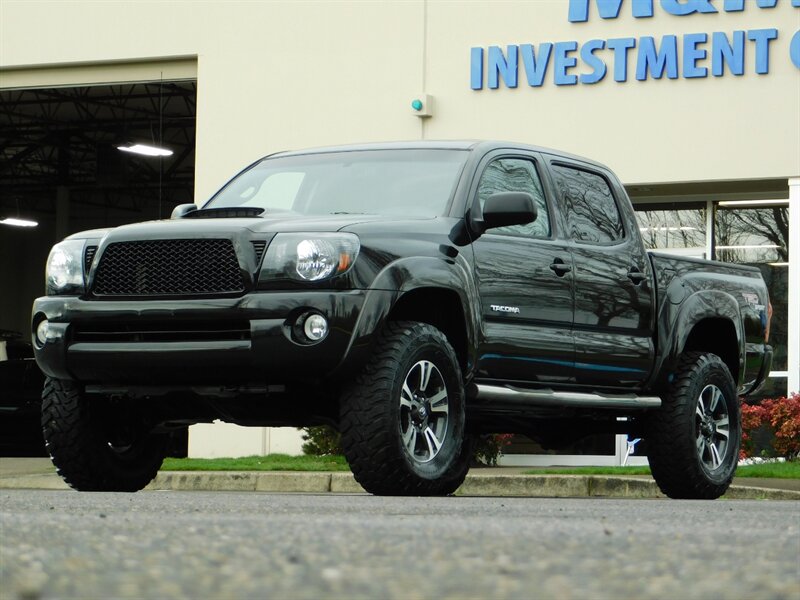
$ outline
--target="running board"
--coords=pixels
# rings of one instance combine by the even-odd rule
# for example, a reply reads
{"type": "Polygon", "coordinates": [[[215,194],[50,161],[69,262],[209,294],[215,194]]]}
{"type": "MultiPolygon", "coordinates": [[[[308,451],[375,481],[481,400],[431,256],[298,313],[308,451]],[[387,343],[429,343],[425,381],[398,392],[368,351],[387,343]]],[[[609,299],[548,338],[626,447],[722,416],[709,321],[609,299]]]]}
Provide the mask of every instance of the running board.
{"type": "Polygon", "coordinates": [[[527,389],[510,386],[498,386],[477,384],[477,401],[507,403],[517,405],[528,405],[562,407],[623,408],[630,409],[646,409],[659,408],[662,400],[656,396],[638,396],[633,394],[611,395],[596,393],[562,392],[549,389],[537,390],[527,389]]]}

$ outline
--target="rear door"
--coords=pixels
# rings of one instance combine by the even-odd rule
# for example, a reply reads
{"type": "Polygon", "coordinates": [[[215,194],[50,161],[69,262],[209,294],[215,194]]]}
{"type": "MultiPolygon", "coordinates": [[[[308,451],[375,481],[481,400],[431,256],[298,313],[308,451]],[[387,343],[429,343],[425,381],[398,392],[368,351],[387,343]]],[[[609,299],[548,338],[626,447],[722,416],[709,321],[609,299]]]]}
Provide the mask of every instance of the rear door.
{"type": "Polygon", "coordinates": [[[558,239],[559,226],[554,217],[553,206],[542,180],[542,158],[534,153],[498,151],[487,156],[479,169],[479,179],[473,191],[473,210],[480,210],[488,197],[497,192],[519,191],[530,193],[538,207],[538,219],[529,224],[490,229],[473,243],[476,275],[481,303],[482,321],[482,338],[479,351],[478,376],[483,379],[539,383],[555,387],[572,381],[574,354],[571,332],[573,313],[573,278],[569,243],[558,239]]]}
{"type": "Polygon", "coordinates": [[[573,244],[571,248],[574,271],[575,301],[573,332],[575,343],[575,375],[577,384],[595,388],[634,388],[643,384],[649,373],[654,354],[653,331],[654,311],[651,266],[644,249],[633,215],[620,209],[629,201],[611,173],[599,168],[554,157],[549,163],[560,212],[565,220],[567,233],[573,244]]]}

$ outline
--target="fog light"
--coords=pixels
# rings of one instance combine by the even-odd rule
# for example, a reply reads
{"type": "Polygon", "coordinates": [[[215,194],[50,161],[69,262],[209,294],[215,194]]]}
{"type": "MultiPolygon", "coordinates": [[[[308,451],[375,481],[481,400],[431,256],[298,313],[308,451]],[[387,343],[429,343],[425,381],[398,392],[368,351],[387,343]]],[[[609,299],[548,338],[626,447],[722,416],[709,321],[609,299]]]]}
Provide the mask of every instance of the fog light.
{"type": "Polygon", "coordinates": [[[305,335],[309,340],[314,342],[322,340],[327,335],[328,329],[328,324],[326,318],[319,314],[311,314],[305,321],[303,325],[303,330],[305,335]]]}
{"type": "Polygon", "coordinates": [[[36,329],[36,336],[38,343],[42,346],[46,343],[47,339],[48,327],[48,321],[44,318],[38,325],[36,329]]]}

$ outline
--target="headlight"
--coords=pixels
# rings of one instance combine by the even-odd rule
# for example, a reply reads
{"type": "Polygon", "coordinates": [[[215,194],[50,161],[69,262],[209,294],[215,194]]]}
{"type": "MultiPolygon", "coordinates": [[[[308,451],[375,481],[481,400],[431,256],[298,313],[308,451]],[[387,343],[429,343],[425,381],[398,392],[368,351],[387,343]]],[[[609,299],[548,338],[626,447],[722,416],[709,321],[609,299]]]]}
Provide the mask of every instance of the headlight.
{"type": "Polygon", "coordinates": [[[84,240],[67,240],[54,246],[49,255],[46,268],[46,290],[48,295],[67,294],[78,294],[84,292],[84,280],[82,255],[84,246],[84,240]]]}
{"type": "Polygon", "coordinates": [[[346,233],[329,233],[295,234],[277,234],[268,247],[261,271],[261,279],[291,279],[310,282],[323,280],[346,272],[356,260],[360,247],[357,235],[346,233]]]}

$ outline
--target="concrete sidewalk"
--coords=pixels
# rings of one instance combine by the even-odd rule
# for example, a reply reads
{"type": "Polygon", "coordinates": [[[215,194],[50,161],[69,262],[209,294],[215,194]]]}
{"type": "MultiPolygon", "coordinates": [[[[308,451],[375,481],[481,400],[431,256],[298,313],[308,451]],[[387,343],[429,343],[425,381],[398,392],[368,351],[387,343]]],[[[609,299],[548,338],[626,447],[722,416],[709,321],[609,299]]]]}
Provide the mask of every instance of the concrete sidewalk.
{"type": "MultiPolygon", "coordinates": [[[[456,494],[467,496],[654,498],[664,498],[650,476],[571,475],[524,475],[525,468],[494,467],[473,469],[456,494]]],[[[215,491],[251,491],[297,493],[365,493],[351,474],[344,472],[290,472],[162,471],[146,489],[150,490],[215,491]]],[[[48,458],[0,458],[0,489],[38,489],[65,490],[69,488],[56,473],[48,458]]],[[[734,482],[724,498],[737,499],[800,500],[800,480],[762,479],[738,478],[734,482]]]]}

